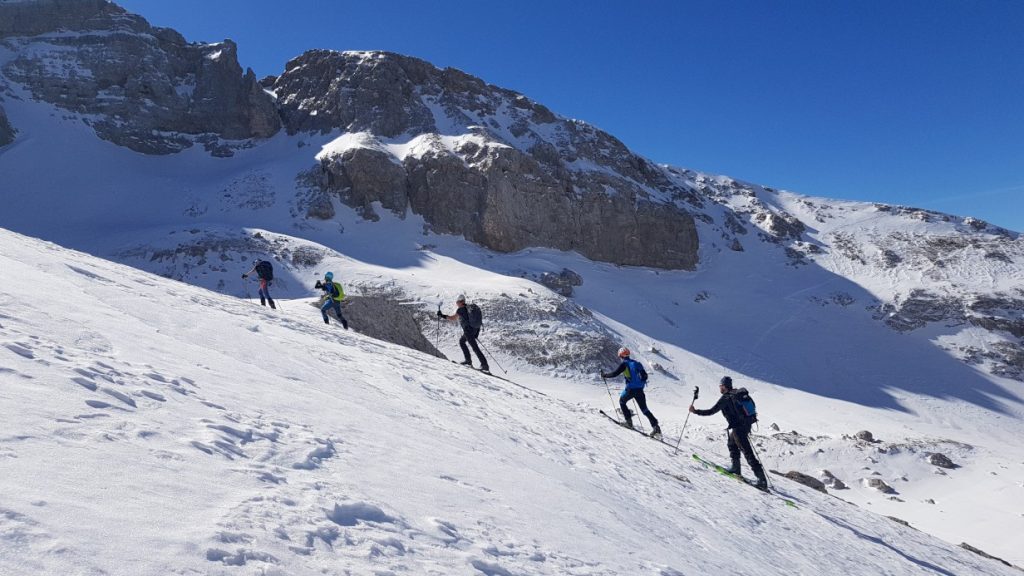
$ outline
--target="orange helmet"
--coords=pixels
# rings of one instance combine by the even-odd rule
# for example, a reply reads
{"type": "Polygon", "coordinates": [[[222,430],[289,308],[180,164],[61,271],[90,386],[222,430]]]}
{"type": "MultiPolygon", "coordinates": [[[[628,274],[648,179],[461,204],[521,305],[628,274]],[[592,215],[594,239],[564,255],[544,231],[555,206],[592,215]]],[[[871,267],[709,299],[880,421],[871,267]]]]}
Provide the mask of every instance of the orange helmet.
{"type": "Polygon", "coordinates": [[[626,347],[621,347],[618,351],[618,355],[620,358],[624,358],[630,356],[630,350],[626,347]]]}

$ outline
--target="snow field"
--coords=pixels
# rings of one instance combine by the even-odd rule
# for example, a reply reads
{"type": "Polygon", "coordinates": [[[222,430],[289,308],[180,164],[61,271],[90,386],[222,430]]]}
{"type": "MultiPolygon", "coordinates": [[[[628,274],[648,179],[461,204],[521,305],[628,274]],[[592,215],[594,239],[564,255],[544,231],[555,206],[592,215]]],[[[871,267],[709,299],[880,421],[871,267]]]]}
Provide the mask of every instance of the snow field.
{"type": "Polygon", "coordinates": [[[160,574],[197,572],[210,574],[367,573],[465,574],[778,573],[917,574],[1014,573],[1000,565],[830,497],[778,479],[779,487],[797,501],[799,510],[691,464],[686,441],[680,454],[608,423],[586,405],[563,402],[415,352],[321,324],[314,312],[293,303],[280,313],[2,231],[2,265],[12,279],[0,288],[1,403],[6,418],[0,444],[2,507],[0,530],[0,573],[160,574]],[[72,302],[40,299],[40,288],[57,285],[77,296],[72,302]]]}

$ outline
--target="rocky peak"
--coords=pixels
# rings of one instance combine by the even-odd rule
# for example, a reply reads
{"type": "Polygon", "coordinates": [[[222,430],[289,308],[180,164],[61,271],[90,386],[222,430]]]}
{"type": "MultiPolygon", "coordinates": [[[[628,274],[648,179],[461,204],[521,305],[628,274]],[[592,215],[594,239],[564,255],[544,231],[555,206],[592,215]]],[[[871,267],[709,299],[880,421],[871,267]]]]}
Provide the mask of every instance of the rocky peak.
{"type": "Polygon", "coordinates": [[[50,32],[63,31],[75,32],[104,29],[115,31],[143,32],[150,27],[143,18],[128,13],[122,8],[107,0],[34,0],[30,1],[0,1],[0,39],[11,36],[34,36],[50,32]]]}
{"type": "Polygon", "coordinates": [[[630,152],[619,140],[585,123],[562,118],[520,94],[488,84],[458,69],[440,69],[420,59],[384,52],[340,52],[314,50],[292,60],[272,86],[288,132],[347,133],[320,156],[321,191],[337,196],[373,219],[373,202],[402,216],[408,209],[421,216],[439,232],[458,234],[498,251],[514,251],[535,245],[575,251],[593,259],[631,265],[689,269],[696,267],[698,243],[695,223],[686,205],[700,200],[689,188],[677,185],[661,168],[630,152]]]}
{"type": "Polygon", "coordinates": [[[128,13],[113,3],[100,0],[38,0],[26,2],[0,3],[0,38],[17,54],[3,69],[4,76],[25,86],[33,97],[80,115],[105,139],[140,152],[160,154],[176,152],[200,142],[216,154],[229,155],[231,149],[221,141],[268,137],[279,131],[280,123],[271,97],[262,90],[251,70],[244,74],[237,60],[236,45],[229,40],[216,44],[190,44],[174,30],[151,27],[143,18],[128,13]]]}

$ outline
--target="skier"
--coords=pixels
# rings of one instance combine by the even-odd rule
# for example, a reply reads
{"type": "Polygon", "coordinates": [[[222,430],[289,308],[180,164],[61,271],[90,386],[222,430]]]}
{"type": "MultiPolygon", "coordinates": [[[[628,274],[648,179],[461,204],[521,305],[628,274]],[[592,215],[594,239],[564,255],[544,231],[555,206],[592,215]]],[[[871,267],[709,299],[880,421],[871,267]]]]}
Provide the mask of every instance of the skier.
{"type": "Polygon", "coordinates": [[[745,389],[734,390],[731,377],[725,376],[720,381],[720,391],[722,395],[713,407],[705,410],[697,409],[691,404],[688,411],[703,417],[721,411],[728,423],[728,440],[727,444],[731,459],[731,466],[727,472],[737,475],[741,475],[740,452],[742,452],[757,478],[756,488],[767,490],[767,482],[762,465],[755,457],[749,438],[751,426],[751,421],[744,413],[735,399],[736,393],[745,392],[745,389]]]}
{"type": "Polygon", "coordinates": [[[348,323],[342,314],[340,303],[345,297],[341,284],[333,281],[334,276],[332,272],[327,272],[324,277],[324,282],[316,281],[315,288],[324,290],[323,301],[321,308],[322,316],[325,324],[329,324],[329,318],[327,314],[328,309],[333,308],[336,315],[346,330],[348,329],[348,323]]]}
{"type": "Polygon", "coordinates": [[[479,312],[479,308],[474,304],[476,314],[472,315],[466,304],[465,296],[460,294],[456,301],[457,309],[455,314],[449,316],[444,314],[439,308],[437,312],[438,318],[450,320],[458,319],[463,330],[463,334],[459,341],[460,348],[464,354],[464,361],[460,363],[472,367],[472,361],[467,342],[472,348],[480,362],[480,371],[489,372],[488,362],[478,346],[477,339],[480,333],[482,322],[479,312]]]}
{"type": "Polygon", "coordinates": [[[266,306],[268,302],[272,309],[276,309],[275,304],[269,293],[269,288],[272,283],[273,277],[273,268],[270,262],[265,260],[262,261],[257,259],[253,261],[253,267],[241,276],[244,281],[247,277],[254,272],[258,275],[259,281],[259,293],[261,305],[266,306]]]}
{"type": "Polygon", "coordinates": [[[601,373],[601,378],[613,378],[624,373],[626,386],[620,394],[620,407],[627,427],[633,429],[632,414],[627,405],[631,399],[635,399],[642,413],[649,419],[652,428],[651,437],[660,436],[661,432],[658,421],[648,408],[644,391],[648,376],[642,364],[630,358],[630,352],[628,348],[622,346],[618,351],[618,357],[623,360],[615,371],[607,374],[601,373]]]}

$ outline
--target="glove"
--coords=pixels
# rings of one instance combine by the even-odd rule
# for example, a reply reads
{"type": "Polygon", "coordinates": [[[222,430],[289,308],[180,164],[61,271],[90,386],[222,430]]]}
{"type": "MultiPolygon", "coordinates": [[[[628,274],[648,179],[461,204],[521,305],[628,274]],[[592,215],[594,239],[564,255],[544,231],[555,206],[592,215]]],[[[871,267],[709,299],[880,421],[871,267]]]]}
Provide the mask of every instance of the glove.
{"type": "Polygon", "coordinates": [[[445,316],[441,310],[439,309],[437,312],[437,317],[440,318],[444,318],[445,316]]]}
{"type": "Polygon", "coordinates": [[[604,372],[600,372],[600,376],[604,379],[608,377],[607,376],[604,372]]]}
{"type": "Polygon", "coordinates": [[[243,274],[242,277],[242,279],[247,279],[248,275],[249,274],[243,274]]]}
{"type": "Polygon", "coordinates": [[[322,288],[322,284],[321,281],[318,280],[315,285],[315,288],[318,289],[322,288]]]}

